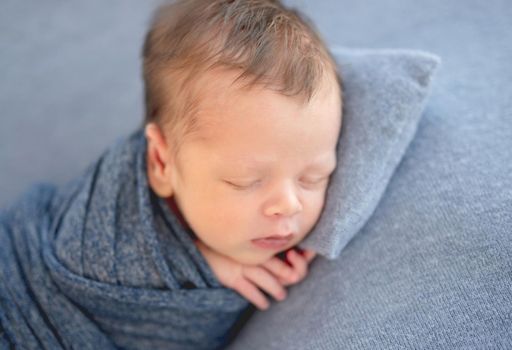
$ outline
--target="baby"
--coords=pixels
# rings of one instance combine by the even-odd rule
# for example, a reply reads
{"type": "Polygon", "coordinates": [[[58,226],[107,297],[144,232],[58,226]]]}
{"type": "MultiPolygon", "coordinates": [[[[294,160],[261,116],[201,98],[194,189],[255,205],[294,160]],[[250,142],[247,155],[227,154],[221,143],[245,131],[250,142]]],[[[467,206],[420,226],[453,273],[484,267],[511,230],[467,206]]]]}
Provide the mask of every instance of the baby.
{"type": "Polygon", "coordinates": [[[330,176],[336,166],[336,147],[341,125],[341,88],[335,64],[323,42],[305,20],[297,13],[274,0],[190,0],[176,2],[159,9],[146,38],[143,51],[146,106],[145,133],[147,141],[147,177],[151,188],[158,197],[165,198],[173,211],[193,233],[197,246],[222,284],[235,290],[262,310],[270,306],[261,289],[280,301],[286,297],[285,286],[300,282],[307,273],[308,264],[316,254],[311,251],[298,252],[293,249],[311,230],[320,216],[330,176]],[[286,251],[287,264],[275,255],[286,251]]]}
{"type": "Polygon", "coordinates": [[[296,253],[294,248],[311,231],[322,211],[330,175],[336,167],[336,148],[341,126],[341,90],[334,62],[319,37],[298,14],[271,0],[186,0],[162,7],[157,13],[144,45],[144,72],[146,103],[145,127],[113,145],[81,175],[62,188],[46,184],[34,187],[10,209],[0,212],[0,343],[17,348],[80,349],[210,349],[223,347],[235,337],[240,321],[244,322],[249,301],[262,310],[270,306],[266,294],[280,301],[286,297],[285,287],[303,280],[315,252],[296,253]]]}

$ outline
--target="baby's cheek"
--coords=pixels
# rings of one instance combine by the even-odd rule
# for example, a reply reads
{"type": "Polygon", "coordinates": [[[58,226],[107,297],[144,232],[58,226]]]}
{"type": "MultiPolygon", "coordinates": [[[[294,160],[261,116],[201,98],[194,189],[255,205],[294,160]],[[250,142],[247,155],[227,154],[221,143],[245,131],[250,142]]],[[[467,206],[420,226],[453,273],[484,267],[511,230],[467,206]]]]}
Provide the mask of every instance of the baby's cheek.
{"type": "Polygon", "coordinates": [[[215,227],[215,229],[221,232],[225,232],[230,235],[242,235],[246,233],[248,227],[253,223],[253,219],[249,215],[250,212],[247,207],[239,203],[228,202],[224,200],[213,204],[207,211],[204,216],[209,218],[211,225],[215,227]]]}
{"type": "Polygon", "coordinates": [[[304,237],[309,233],[320,217],[321,215],[324,204],[324,195],[320,194],[310,196],[307,200],[307,205],[304,206],[303,214],[301,220],[301,229],[304,233],[303,232],[304,237]]]}

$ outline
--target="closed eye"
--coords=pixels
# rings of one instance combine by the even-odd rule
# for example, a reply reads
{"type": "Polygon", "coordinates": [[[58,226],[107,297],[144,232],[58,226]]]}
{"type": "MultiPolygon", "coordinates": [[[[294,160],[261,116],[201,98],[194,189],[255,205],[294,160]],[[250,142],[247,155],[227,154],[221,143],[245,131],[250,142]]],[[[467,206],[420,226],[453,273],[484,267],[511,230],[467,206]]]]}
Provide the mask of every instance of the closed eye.
{"type": "Polygon", "coordinates": [[[256,181],[248,183],[237,183],[225,180],[223,181],[231,187],[237,190],[245,190],[250,188],[257,184],[260,181],[256,181]]]}
{"type": "Polygon", "coordinates": [[[321,177],[323,178],[301,179],[300,182],[306,185],[318,185],[325,184],[329,179],[329,177],[321,177]]]}

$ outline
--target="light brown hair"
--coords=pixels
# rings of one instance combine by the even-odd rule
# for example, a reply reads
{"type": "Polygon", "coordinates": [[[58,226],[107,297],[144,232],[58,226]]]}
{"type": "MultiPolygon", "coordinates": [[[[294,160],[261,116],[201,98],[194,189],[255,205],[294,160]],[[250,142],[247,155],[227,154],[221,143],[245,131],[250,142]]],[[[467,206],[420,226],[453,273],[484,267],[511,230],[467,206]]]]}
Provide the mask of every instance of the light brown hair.
{"type": "Polygon", "coordinates": [[[289,9],[278,0],[178,0],[161,6],[155,13],[143,47],[143,75],[145,87],[145,123],[155,122],[161,126],[167,123],[176,142],[181,142],[180,138],[198,128],[194,110],[198,102],[194,95],[193,82],[198,75],[208,70],[218,67],[240,71],[239,79],[247,82],[247,87],[259,84],[288,96],[294,96],[305,103],[310,100],[326,75],[335,74],[341,87],[341,81],[333,59],[325,45],[313,27],[304,16],[294,9],[289,9]]]}

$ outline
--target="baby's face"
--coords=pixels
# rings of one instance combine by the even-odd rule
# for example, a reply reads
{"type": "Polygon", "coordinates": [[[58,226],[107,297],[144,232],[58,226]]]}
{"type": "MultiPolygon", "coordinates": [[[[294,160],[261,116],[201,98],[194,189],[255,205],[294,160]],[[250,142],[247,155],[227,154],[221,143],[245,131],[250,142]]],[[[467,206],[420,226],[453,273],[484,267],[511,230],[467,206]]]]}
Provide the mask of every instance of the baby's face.
{"type": "Polygon", "coordinates": [[[197,236],[212,249],[245,264],[260,264],[274,255],[299,243],[310,231],[318,219],[324,204],[325,194],[330,175],[336,166],[336,146],[341,124],[341,105],[339,91],[334,80],[326,83],[309,104],[303,104],[295,98],[287,97],[268,89],[256,88],[247,91],[231,85],[232,76],[224,72],[208,79],[211,83],[205,82],[199,112],[201,127],[200,138],[185,141],[180,151],[173,182],[174,198],[185,219],[197,236]],[[256,240],[275,235],[281,239],[256,240]]]}

